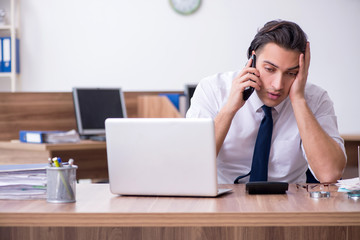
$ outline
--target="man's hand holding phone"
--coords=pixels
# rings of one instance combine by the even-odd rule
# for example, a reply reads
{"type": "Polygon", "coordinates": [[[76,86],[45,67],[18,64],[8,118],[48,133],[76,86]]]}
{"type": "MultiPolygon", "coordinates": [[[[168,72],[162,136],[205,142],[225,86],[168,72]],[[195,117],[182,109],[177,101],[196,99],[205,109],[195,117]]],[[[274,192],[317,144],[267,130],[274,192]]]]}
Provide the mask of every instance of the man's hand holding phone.
{"type": "Polygon", "coordinates": [[[250,58],[246,65],[238,75],[235,79],[233,79],[232,85],[229,97],[226,105],[227,105],[228,110],[234,113],[236,113],[245,103],[244,97],[244,93],[245,89],[251,87],[257,90],[260,90],[261,84],[261,82],[259,78],[260,74],[258,70],[254,67],[252,67],[252,66],[254,59],[250,58]]]}

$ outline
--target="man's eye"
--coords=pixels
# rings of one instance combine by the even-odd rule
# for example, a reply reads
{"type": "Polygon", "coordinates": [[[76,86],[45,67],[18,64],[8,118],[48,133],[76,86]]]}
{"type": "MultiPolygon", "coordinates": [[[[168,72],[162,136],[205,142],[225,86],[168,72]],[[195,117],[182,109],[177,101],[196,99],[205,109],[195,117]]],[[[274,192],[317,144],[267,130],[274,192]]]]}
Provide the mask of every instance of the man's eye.
{"type": "Polygon", "coordinates": [[[296,77],[298,72],[288,72],[288,76],[289,75],[293,77],[296,77]]]}
{"type": "Polygon", "coordinates": [[[265,67],[265,70],[269,72],[274,72],[274,69],[273,68],[269,68],[265,67]]]}

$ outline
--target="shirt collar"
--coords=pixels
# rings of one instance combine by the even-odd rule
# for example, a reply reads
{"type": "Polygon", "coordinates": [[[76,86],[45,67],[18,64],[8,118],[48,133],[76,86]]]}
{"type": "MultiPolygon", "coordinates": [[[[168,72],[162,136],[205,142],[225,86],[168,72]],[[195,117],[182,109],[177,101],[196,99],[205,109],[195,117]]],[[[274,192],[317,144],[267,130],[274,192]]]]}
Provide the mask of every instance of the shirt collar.
{"type": "MultiPolygon", "coordinates": [[[[260,111],[259,110],[264,104],[260,99],[257,94],[252,94],[248,100],[248,101],[252,106],[254,111],[256,112],[260,111]]],[[[280,104],[272,108],[277,112],[275,113],[279,114],[284,107],[286,102],[289,101],[289,95],[287,98],[283,100],[280,104]]],[[[256,90],[255,91],[256,93],[256,90]]]]}
{"type": "Polygon", "coordinates": [[[254,94],[252,94],[248,100],[248,103],[252,106],[254,111],[256,112],[260,111],[259,110],[264,104],[260,99],[257,94],[255,89],[254,94]]]}

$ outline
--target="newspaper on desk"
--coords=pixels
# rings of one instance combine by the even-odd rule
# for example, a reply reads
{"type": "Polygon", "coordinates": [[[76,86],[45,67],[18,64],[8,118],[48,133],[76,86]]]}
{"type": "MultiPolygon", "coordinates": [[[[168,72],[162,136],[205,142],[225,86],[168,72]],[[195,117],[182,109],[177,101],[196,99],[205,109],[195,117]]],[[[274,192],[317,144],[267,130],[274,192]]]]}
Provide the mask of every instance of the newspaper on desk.
{"type": "Polygon", "coordinates": [[[47,181],[46,174],[46,166],[49,164],[26,164],[24,165],[0,165],[0,199],[12,199],[16,200],[25,199],[46,199],[46,185],[47,181]]]}

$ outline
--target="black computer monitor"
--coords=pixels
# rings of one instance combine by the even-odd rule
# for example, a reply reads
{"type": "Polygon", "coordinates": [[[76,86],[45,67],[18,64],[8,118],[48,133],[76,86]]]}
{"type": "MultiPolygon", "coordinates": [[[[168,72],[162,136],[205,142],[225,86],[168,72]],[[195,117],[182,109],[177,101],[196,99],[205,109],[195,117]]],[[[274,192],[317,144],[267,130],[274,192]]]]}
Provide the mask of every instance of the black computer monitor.
{"type": "Polygon", "coordinates": [[[89,137],[99,135],[105,135],[105,120],[108,118],[126,118],[126,111],[124,99],[123,94],[121,88],[73,88],[73,96],[76,119],[78,131],[83,138],[87,136],[89,137]]]}
{"type": "Polygon", "coordinates": [[[195,91],[197,84],[187,84],[186,83],[184,92],[186,99],[186,110],[188,110],[190,106],[191,102],[191,99],[195,91]]]}

